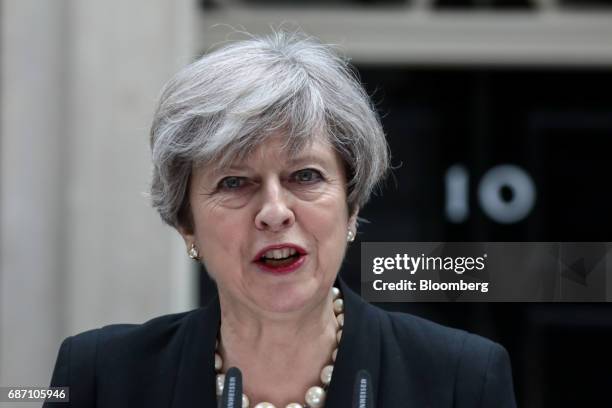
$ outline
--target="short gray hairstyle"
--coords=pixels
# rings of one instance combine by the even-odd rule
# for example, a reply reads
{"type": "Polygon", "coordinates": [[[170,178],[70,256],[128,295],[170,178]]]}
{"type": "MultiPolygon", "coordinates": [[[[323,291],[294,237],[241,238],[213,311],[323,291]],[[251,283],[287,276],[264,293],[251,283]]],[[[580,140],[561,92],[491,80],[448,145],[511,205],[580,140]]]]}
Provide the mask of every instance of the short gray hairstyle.
{"type": "Polygon", "coordinates": [[[342,158],[347,174],[347,204],[350,212],[365,205],[375,187],[385,176],[389,167],[389,150],[379,118],[368,96],[345,58],[340,57],[333,49],[302,33],[281,30],[262,37],[251,36],[247,39],[229,44],[198,59],[178,72],[164,87],[155,113],[150,133],[153,167],[151,190],[152,203],[164,222],[175,227],[191,227],[188,190],[192,169],[196,166],[212,164],[221,167],[238,158],[245,157],[267,138],[280,132],[286,137],[286,149],[294,154],[319,136],[325,137],[342,158]]]}

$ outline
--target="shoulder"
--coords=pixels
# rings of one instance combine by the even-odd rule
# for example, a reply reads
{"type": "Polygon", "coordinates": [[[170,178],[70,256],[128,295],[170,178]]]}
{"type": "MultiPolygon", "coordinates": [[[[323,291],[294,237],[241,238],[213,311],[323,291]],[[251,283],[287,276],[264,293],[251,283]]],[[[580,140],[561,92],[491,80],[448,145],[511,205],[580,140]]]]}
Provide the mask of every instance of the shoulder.
{"type": "Polygon", "coordinates": [[[478,406],[483,407],[515,407],[510,360],[507,352],[503,346],[486,338],[465,331],[444,326],[410,314],[384,311],[376,307],[381,327],[381,341],[383,348],[382,365],[393,366],[403,372],[418,372],[425,384],[445,385],[441,387],[431,387],[439,392],[442,388],[448,390],[448,400],[452,400],[455,406],[460,407],[478,406]]]}
{"type": "Polygon", "coordinates": [[[161,316],[140,324],[114,324],[91,330],[72,336],[65,340],[72,349],[76,346],[87,349],[95,347],[97,352],[105,352],[113,354],[129,354],[140,351],[145,347],[162,348],[172,342],[175,337],[179,334],[188,321],[198,310],[161,316]]]}
{"type": "Polygon", "coordinates": [[[194,315],[198,313],[198,309],[193,311],[167,315],[157,317],[141,324],[115,324],[106,326],[98,329],[98,342],[103,347],[108,347],[112,348],[115,344],[122,344],[122,348],[126,351],[132,346],[141,346],[147,344],[152,346],[163,347],[185,328],[186,324],[194,315]]]}
{"type": "Polygon", "coordinates": [[[377,308],[380,316],[382,331],[393,334],[390,338],[402,344],[409,344],[421,351],[430,350],[436,353],[441,353],[448,358],[457,358],[467,352],[479,354],[486,354],[492,349],[504,349],[500,345],[490,340],[475,334],[442,325],[411,314],[395,312],[387,312],[377,308]]]}
{"type": "MultiPolygon", "coordinates": [[[[201,309],[190,312],[161,316],[140,324],[115,324],[91,330],[66,338],[60,348],[51,380],[51,386],[70,386],[71,407],[92,406],[96,398],[112,398],[116,394],[127,395],[136,388],[143,389],[150,383],[154,383],[156,378],[174,370],[180,355],[190,320],[197,318],[201,309]],[[100,396],[98,390],[105,390],[104,395],[100,396]]],[[[44,407],[53,407],[54,403],[46,403],[44,407]]]]}
{"type": "Polygon", "coordinates": [[[199,313],[199,309],[189,312],[161,316],[140,324],[114,324],[90,330],[68,337],[61,344],[52,378],[52,385],[65,385],[77,381],[81,383],[92,381],[94,377],[105,372],[124,372],[145,371],[159,364],[160,360],[175,357],[180,353],[189,321],[199,313]]]}

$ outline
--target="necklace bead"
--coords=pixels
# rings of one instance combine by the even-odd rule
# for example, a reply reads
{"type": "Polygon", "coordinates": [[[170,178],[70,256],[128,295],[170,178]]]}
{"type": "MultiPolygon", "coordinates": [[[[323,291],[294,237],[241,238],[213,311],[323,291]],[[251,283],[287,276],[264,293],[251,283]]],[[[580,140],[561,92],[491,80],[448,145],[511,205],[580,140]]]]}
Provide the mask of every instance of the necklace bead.
{"type": "Polygon", "coordinates": [[[337,314],[339,314],[343,312],[343,301],[341,298],[337,298],[339,299],[334,300],[333,307],[334,305],[334,312],[337,314]]]}
{"type": "Polygon", "coordinates": [[[215,370],[217,371],[221,370],[221,369],[223,365],[223,361],[221,357],[218,353],[215,353],[214,357],[215,361],[214,362],[215,370]]]}
{"type": "Polygon", "coordinates": [[[261,402],[254,406],[256,407],[253,408],[277,408],[274,405],[268,402],[261,402]]]}
{"type": "Polygon", "coordinates": [[[319,408],[323,406],[325,399],[325,390],[318,386],[312,386],[307,392],[305,396],[305,400],[308,406],[314,408],[319,408]]]}
{"type": "Polygon", "coordinates": [[[331,380],[333,369],[333,365],[327,365],[322,369],[321,373],[320,378],[322,382],[325,386],[329,386],[331,380]]]}
{"type": "Polygon", "coordinates": [[[222,374],[217,374],[216,379],[216,394],[219,398],[222,395],[223,391],[225,378],[225,374],[224,374],[220,373],[222,374]]]}
{"type": "Polygon", "coordinates": [[[335,300],[340,297],[341,294],[339,289],[335,287],[332,287],[331,289],[332,295],[332,299],[335,300]]]}

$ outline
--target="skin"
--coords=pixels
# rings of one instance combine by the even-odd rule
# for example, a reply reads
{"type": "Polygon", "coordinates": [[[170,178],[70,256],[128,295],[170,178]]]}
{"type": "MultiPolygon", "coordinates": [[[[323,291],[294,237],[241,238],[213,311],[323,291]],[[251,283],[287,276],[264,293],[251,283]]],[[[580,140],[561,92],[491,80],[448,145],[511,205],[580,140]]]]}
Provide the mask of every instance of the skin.
{"type": "Polygon", "coordinates": [[[217,284],[222,313],[219,351],[224,359],[223,371],[232,366],[238,366],[243,373],[245,391],[251,400],[251,406],[258,402],[267,401],[279,406],[292,402],[303,402],[306,389],[320,383],[319,374],[322,367],[330,362],[331,351],[337,346],[335,336],[338,326],[332,307],[330,289],[336,277],[346,250],[348,229],[355,231],[356,212],[349,215],[347,204],[346,177],[341,159],[327,142],[318,139],[292,159],[283,149],[283,138],[273,137],[246,158],[221,171],[208,167],[194,169],[191,179],[189,197],[194,225],[193,230],[179,229],[188,247],[194,243],[208,271],[217,284]],[[297,244],[308,252],[304,263],[297,271],[281,275],[262,271],[253,261],[257,253],[266,246],[283,243],[297,244]]]}

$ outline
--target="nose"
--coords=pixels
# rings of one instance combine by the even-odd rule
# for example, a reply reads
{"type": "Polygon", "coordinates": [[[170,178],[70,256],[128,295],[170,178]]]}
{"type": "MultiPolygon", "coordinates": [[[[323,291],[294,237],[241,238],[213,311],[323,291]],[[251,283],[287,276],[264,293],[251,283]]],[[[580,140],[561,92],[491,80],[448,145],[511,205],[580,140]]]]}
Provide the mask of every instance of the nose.
{"type": "Polygon", "coordinates": [[[280,232],[292,226],[295,221],[295,215],[288,202],[285,192],[279,180],[265,182],[261,191],[261,204],[255,218],[255,225],[258,230],[274,232],[280,232]]]}

